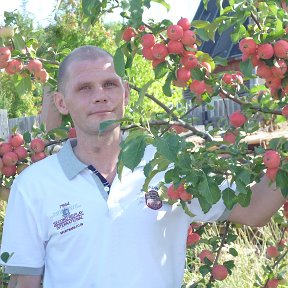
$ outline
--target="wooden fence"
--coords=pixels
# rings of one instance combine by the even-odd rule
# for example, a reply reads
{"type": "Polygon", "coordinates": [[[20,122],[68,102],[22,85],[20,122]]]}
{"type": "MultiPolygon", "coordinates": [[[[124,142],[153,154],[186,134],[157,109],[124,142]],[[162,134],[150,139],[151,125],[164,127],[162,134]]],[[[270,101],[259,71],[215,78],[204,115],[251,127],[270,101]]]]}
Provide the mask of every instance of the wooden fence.
{"type": "Polygon", "coordinates": [[[23,133],[26,131],[32,131],[33,124],[39,126],[40,124],[40,115],[36,116],[32,116],[19,118],[14,118],[8,119],[8,117],[7,110],[3,109],[0,109],[0,138],[2,139],[6,139],[11,132],[12,134],[13,128],[17,126],[17,131],[21,133],[23,133]]]}
{"type": "MultiPolygon", "coordinates": [[[[204,125],[211,124],[215,127],[219,127],[223,126],[224,122],[228,123],[227,116],[238,110],[241,110],[241,106],[233,101],[229,99],[223,99],[219,97],[219,99],[216,99],[212,101],[209,105],[210,107],[208,108],[207,104],[200,105],[200,106],[194,109],[190,107],[191,112],[190,115],[193,119],[193,123],[196,125],[204,125]]],[[[186,100],[189,104],[189,100],[187,96],[186,100]]],[[[184,94],[184,99],[185,97],[185,92],[184,94]]]]}

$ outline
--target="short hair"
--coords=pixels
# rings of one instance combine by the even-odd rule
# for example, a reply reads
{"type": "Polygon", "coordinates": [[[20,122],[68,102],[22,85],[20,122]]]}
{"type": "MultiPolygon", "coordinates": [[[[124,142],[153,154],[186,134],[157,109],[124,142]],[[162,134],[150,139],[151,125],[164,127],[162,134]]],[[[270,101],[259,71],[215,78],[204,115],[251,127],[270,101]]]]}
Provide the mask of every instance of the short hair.
{"type": "Polygon", "coordinates": [[[67,75],[68,67],[71,63],[75,61],[92,60],[96,60],[97,58],[112,57],[113,60],[113,56],[108,52],[96,46],[88,45],[85,46],[82,46],[74,50],[68,55],[64,58],[64,59],[60,64],[58,72],[57,84],[59,92],[64,93],[65,88],[65,84],[67,75]]]}

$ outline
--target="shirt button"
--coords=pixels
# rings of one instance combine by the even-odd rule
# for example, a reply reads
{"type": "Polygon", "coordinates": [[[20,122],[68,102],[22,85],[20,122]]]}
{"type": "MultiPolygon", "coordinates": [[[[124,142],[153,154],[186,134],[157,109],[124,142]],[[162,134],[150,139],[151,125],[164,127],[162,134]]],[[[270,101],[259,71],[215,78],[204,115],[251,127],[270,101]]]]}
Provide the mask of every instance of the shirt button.
{"type": "Polygon", "coordinates": [[[104,187],[104,191],[109,192],[110,190],[110,188],[108,187],[104,187]]]}

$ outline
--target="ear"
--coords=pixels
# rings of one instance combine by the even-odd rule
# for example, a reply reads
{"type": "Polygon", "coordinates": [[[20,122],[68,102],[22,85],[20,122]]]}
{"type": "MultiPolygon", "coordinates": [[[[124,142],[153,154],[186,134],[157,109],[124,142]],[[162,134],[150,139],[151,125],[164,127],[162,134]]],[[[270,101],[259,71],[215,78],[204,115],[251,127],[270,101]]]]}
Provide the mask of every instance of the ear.
{"type": "Polygon", "coordinates": [[[54,92],[53,98],[54,100],[55,105],[60,113],[64,115],[67,115],[69,112],[67,107],[66,106],[64,96],[62,93],[58,92],[54,92]]]}
{"type": "Polygon", "coordinates": [[[125,106],[127,106],[129,102],[130,96],[130,87],[128,82],[126,80],[124,83],[125,93],[125,94],[124,98],[125,96],[124,102],[125,106]]]}

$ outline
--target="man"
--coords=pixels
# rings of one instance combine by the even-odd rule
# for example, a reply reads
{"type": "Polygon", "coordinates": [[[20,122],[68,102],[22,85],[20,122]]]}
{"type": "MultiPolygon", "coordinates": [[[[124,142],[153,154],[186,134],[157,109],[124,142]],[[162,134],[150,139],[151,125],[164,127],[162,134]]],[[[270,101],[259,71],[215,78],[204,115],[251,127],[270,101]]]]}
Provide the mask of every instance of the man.
{"type": "MultiPolygon", "coordinates": [[[[203,213],[196,199],[192,200],[190,208],[195,217],[191,218],[180,207],[148,201],[145,197],[148,191],[141,191],[145,178],[142,167],[153,157],[153,147],[147,147],[143,160],[133,172],[124,167],[121,182],[116,174],[116,167],[120,150],[119,146],[121,139],[119,125],[112,125],[103,133],[99,134],[99,123],[111,119],[121,119],[129,97],[129,87],[115,72],[111,55],[95,46],[84,46],[73,51],[60,65],[58,80],[58,91],[55,95],[55,103],[61,114],[71,114],[77,133],[77,140],[68,141],[58,153],[30,166],[15,179],[10,196],[6,214],[1,252],[13,253],[5,268],[6,273],[12,273],[10,287],[25,288],[39,288],[43,274],[44,288],[115,288],[172,288],[181,287],[184,269],[187,231],[189,224],[193,221],[208,221],[227,220],[250,225],[264,225],[285,201],[280,192],[268,186],[268,180],[264,177],[261,182],[253,187],[253,196],[250,207],[245,208],[237,206],[231,211],[227,211],[222,201],[215,204],[207,214],[203,213]]],[[[154,177],[150,184],[151,196],[156,197],[158,186],[164,176],[160,174],[154,177]]]]}

